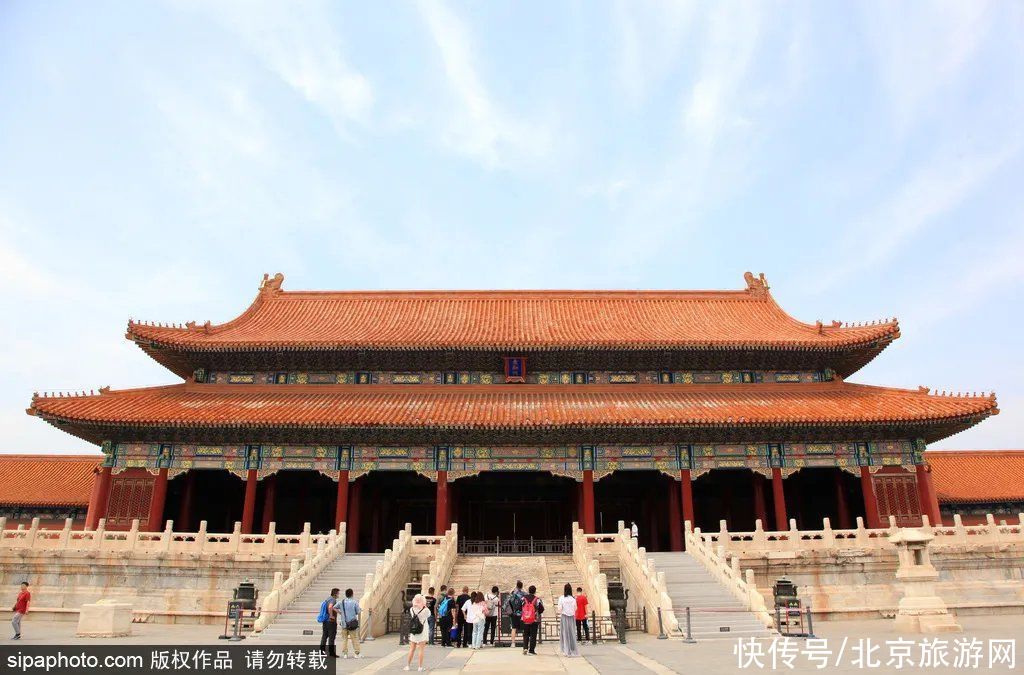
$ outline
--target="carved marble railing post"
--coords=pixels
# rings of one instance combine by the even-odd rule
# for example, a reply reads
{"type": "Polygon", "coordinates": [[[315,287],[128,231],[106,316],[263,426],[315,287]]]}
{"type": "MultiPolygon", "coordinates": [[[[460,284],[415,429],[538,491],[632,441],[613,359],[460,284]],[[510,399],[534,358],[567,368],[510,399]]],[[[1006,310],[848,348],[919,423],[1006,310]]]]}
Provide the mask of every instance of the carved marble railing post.
{"type": "Polygon", "coordinates": [[[31,523],[28,535],[26,539],[27,548],[32,548],[35,544],[36,539],[39,528],[40,519],[36,517],[31,519],[31,523]]]}
{"type": "Polygon", "coordinates": [[[767,540],[761,519],[755,519],[755,527],[752,540],[753,546],[758,550],[766,550],[768,546],[767,544],[767,540]]]}
{"type": "MultiPolygon", "coordinates": [[[[64,527],[61,533],[59,543],[59,547],[62,551],[67,549],[71,540],[71,535],[73,527],[73,519],[67,518],[65,521],[64,527]]],[[[2,531],[2,524],[0,524],[0,531],[2,531]]]]}
{"type": "Polygon", "coordinates": [[[303,526],[303,530],[300,539],[300,548],[304,550],[310,548],[311,526],[310,522],[305,522],[303,526]]]}
{"type": "Polygon", "coordinates": [[[237,553],[241,549],[242,541],[241,522],[235,522],[230,541],[230,549],[233,553],[237,553]]]}
{"type": "Polygon", "coordinates": [[[836,544],[835,534],[831,526],[830,518],[826,517],[823,520],[822,543],[828,549],[834,549],[836,544]]]}
{"type": "Polygon", "coordinates": [[[126,542],[125,549],[129,554],[134,551],[138,540],[139,532],[139,519],[133,519],[130,528],[126,537],[126,542]]]}
{"type": "Polygon", "coordinates": [[[196,534],[195,543],[197,548],[196,552],[201,554],[205,548],[207,540],[207,521],[203,519],[200,523],[199,528],[196,534]]]}
{"type": "Polygon", "coordinates": [[[168,553],[171,551],[174,537],[173,534],[173,521],[171,520],[166,521],[166,525],[161,537],[161,547],[164,553],[168,553]]]}
{"type": "Polygon", "coordinates": [[[967,530],[963,524],[961,515],[958,513],[953,515],[954,527],[954,540],[957,544],[966,545],[968,538],[967,530]]]}
{"type": "Polygon", "coordinates": [[[870,539],[868,535],[868,532],[864,524],[864,518],[860,516],[856,516],[856,528],[855,539],[857,546],[865,548],[869,546],[870,539]]]}
{"type": "Polygon", "coordinates": [[[105,518],[99,518],[96,529],[93,534],[94,539],[93,542],[94,546],[93,547],[96,551],[100,551],[105,540],[106,520],[105,518]]]}
{"type": "Polygon", "coordinates": [[[277,535],[276,534],[276,521],[271,521],[268,525],[268,531],[262,547],[264,552],[267,554],[272,554],[275,552],[277,535]]]}

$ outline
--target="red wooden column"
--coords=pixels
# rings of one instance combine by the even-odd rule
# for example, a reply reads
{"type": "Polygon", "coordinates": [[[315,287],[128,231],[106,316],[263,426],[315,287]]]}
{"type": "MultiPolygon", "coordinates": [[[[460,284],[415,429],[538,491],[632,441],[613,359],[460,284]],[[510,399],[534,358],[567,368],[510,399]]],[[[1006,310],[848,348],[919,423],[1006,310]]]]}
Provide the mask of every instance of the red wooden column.
{"type": "Polygon", "coordinates": [[[105,518],[111,483],[111,467],[101,467],[95,478],[94,500],[91,500],[89,509],[87,515],[85,527],[90,530],[96,528],[100,519],[105,518]]]}
{"type": "Polygon", "coordinates": [[[277,475],[265,478],[264,491],[264,496],[260,530],[263,534],[269,532],[270,523],[275,521],[276,484],[277,480],[277,475]]]}
{"type": "Polygon", "coordinates": [[[926,478],[930,500],[929,501],[929,506],[931,510],[932,518],[932,524],[942,524],[942,517],[937,492],[935,488],[931,464],[927,465],[926,478]]]}
{"type": "Polygon", "coordinates": [[[927,515],[931,525],[942,525],[941,516],[929,466],[925,464],[916,465],[917,483],[922,515],[927,515]]]}
{"type": "Polygon", "coordinates": [[[448,471],[438,471],[436,493],[435,534],[438,535],[443,535],[450,526],[449,495],[447,476],[448,471]]]}
{"type": "Polygon", "coordinates": [[[253,531],[257,481],[257,469],[248,469],[245,484],[245,488],[241,529],[242,533],[250,535],[253,531]]]}
{"type": "Polygon", "coordinates": [[[767,515],[767,507],[764,487],[765,479],[763,475],[755,473],[753,477],[753,486],[755,515],[756,519],[760,520],[763,529],[767,529],[768,524],[767,515]]]}
{"type": "Polygon", "coordinates": [[[861,480],[861,484],[865,508],[866,527],[870,529],[877,529],[882,527],[878,506],[873,484],[873,480],[868,466],[860,466],[861,480]]]}
{"type": "Polygon", "coordinates": [[[695,518],[693,496],[692,492],[691,469],[681,469],[680,473],[681,479],[681,500],[683,523],[684,528],[686,522],[690,522],[691,528],[695,527],[695,518]]]}
{"type": "Polygon", "coordinates": [[[838,521],[836,525],[839,529],[852,529],[850,514],[846,498],[846,493],[841,470],[837,469],[834,472],[834,483],[835,487],[838,516],[838,521]]]}
{"type": "Polygon", "coordinates": [[[183,493],[177,520],[175,524],[175,530],[185,532],[191,531],[192,513],[192,504],[194,496],[195,486],[194,488],[196,474],[192,471],[188,471],[184,478],[184,482],[183,493]]]}
{"type": "Polygon", "coordinates": [[[775,523],[775,531],[783,531],[788,529],[788,524],[785,499],[782,476],[780,468],[772,468],[772,480],[774,507],[775,523]]]}
{"type": "Polygon", "coordinates": [[[673,478],[668,485],[668,498],[669,530],[669,542],[671,551],[683,551],[682,530],[682,523],[680,501],[681,492],[676,489],[675,481],[673,478]]]}
{"type": "Polygon", "coordinates": [[[595,533],[595,513],[594,490],[593,470],[583,470],[583,519],[582,527],[586,533],[595,533]]]}
{"type": "Polygon", "coordinates": [[[361,513],[362,489],[362,482],[357,480],[351,486],[349,490],[349,510],[347,525],[347,552],[354,553],[359,552],[360,520],[361,513]]]}
{"type": "Polygon", "coordinates": [[[160,531],[163,525],[162,521],[166,498],[168,482],[168,468],[160,468],[158,472],[154,485],[151,497],[150,506],[147,524],[147,530],[153,532],[160,531]]]}
{"type": "Polygon", "coordinates": [[[339,527],[342,522],[347,524],[348,512],[349,486],[349,470],[345,469],[339,471],[336,504],[335,525],[339,527]]]}

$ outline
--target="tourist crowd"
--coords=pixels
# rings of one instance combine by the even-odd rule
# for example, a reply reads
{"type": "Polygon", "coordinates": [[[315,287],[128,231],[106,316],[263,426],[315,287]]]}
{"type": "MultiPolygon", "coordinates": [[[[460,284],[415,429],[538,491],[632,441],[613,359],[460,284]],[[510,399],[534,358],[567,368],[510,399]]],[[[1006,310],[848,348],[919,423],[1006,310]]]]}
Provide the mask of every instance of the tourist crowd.
{"type": "MultiPolygon", "coordinates": [[[[488,592],[476,591],[464,586],[457,596],[455,588],[441,586],[439,594],[435,595],[435,588],[429,588],[426,595],[416,594],[408,611],[409,653],[405,670],[410,670],[418,655],[418,670],[423,670],[425,644],[440,642],[441,647],[479,649],[487,645],[498,646],[499,620],[507,617],[510,631],[509,647],[521,647],[524,655],[535,655],[541,621],[546,608],[534,585],[524,588],[523,581],[517,581],[514,589],[502,595],[497,585],[488,592]]],[[[341,630],[341,658],[348,658],[348,649],[351,642],[354,657],[359,658],[359,618],[361,610],[350,589],[346,589],[344,599],[338,600],[339,589],[332,589],[330,597],[323,601],[318,619],[322,625],[321,652],[330,656],[338,656],[336,649],[337,631],[341,630]]],[[[566,583],[556,603],[561,654],[570,657],[580,656],[576,642],[590,639],[590,628],[587,618],[588,598],[579,586],[574,593],[571,584],[566,583]]]]}

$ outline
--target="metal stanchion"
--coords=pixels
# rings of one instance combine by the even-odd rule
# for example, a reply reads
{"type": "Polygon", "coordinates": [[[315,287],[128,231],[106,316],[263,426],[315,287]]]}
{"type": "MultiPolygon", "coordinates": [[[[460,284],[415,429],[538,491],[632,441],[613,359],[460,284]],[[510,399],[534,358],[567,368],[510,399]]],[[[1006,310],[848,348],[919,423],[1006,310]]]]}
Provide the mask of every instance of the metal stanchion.
{"type": "Polygon", "coordinates": [[[806,608],[807,614],[807,638],[815,638],[813,630],[812,609],[809,603],[806,608]]]}
{"type": "Polygon", "coordinates": [[[599,643],[599,630],[597,622],[596,611],[592,611],[591,627],[592,635],[592,643],[595,645],[599,643]]]}
{"type": "Polygon", "coordinates": [[[657,613],[659,632],[658,639],[660,640],[667,639],[668,636],[665,633],[663,625],[662,611],[661,607],[657,607],[657,613]]]}
{"type": "Polygon", "coordinates": [[[241,634],[242,606],[242,602],[238,601],[229,601],[228,606],[229,618],[234,619],[232,635],[227,639],[230,641],[240,641],[245,638],[241,634]]]}
{"type": "Polygon", "coordinates": [[[692,632],[691,613],[691,609],[688,605],[686,608],[686,635],[683,641],[686,643],[696,643],[696,641],[693,637],[692,632]]]}

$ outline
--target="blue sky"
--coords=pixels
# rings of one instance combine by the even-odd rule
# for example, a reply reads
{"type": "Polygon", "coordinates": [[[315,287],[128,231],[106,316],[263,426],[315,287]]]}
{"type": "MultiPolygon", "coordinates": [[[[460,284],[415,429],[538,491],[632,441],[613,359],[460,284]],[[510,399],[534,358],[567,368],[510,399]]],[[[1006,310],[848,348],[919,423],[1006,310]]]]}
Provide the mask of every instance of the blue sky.
{"type": "Polygon", "coordinates": [[[1024,6],[1016,2],[602,3],[598,2],[136,3],[98,2],[6,2],[0,5],[0,270],[1,451],[65,453],[93,447],[24,414],[33,391],[154,385],[176,379],[123,338],[127,318],[180,322],[231,319],[251,302],[263,272],[285,272],[285,288],[741,288],[743,271],[765,272],[780,303],[802,321],[900,318],[903,337],[853,379],[883,385],[997,392],[1003,414],[934,447],[1023,448],[1024,370],[1021,357],[1024,223],[1024,6]]]}

